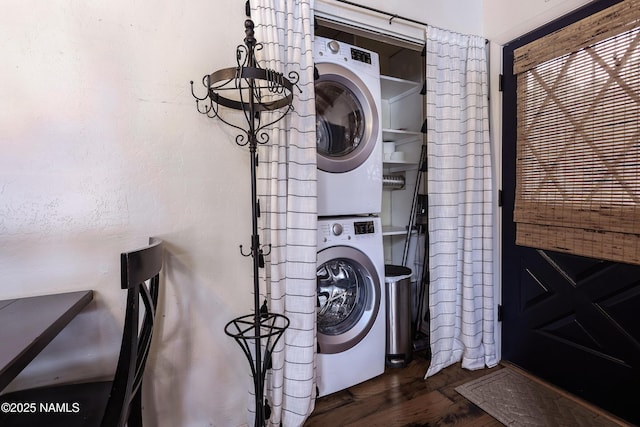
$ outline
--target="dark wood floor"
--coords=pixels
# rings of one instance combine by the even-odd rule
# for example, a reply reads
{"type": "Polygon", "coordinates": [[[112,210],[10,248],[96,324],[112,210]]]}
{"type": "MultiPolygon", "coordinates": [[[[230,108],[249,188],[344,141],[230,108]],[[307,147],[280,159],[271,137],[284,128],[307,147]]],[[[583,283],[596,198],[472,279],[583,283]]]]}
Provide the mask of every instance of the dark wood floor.
{"type": "Polygon", "coordinates": [[[458,363],[449,367],[426,380],[424,378],[429,362],[423,355],[416,354],[413,361],[406,368],[387,368],[384,374],[366,382],[336,393],[317,399],[314,411],[305,424],[305,427],[350,426],[420,427],[443,426],[481,426],[486,427],[503,425],[456,392],[455,387],[501,368],[500,366],[494,368],[475,371],[463,370],[458,363]]]}

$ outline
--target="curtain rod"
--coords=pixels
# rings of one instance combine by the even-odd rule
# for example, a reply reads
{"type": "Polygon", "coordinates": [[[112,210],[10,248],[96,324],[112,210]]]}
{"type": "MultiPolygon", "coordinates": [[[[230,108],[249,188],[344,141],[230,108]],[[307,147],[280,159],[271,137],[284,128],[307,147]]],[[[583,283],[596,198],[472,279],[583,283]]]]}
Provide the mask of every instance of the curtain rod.
{"type": "MultiPolygon", "coordinates": [[[[400,19],[416,24],[422,25],[428,27],[438,28],[434,26],[421,21],[419,21],[394,14],[378,9],[371,7],[363,5],[347,0],[335,0],[338,2],[361,8],[367,10],[389,16],[389,24],[392,24],[393,19],[400,19]]],[[[485,44],[489,44],[489,40],[485,38],[485,44]]]]}
{"type": "Polygon", "coordinates": [[[362,8],[371,11],[386,15],[390,17],[389,24],[391,24],[394,19],[400,19],[417,24],[425,26],[429,26],[429,24],[419,21],[404,17],[397,15],[399,14],[394,14],[378,9],[363,5],[359,4],[346,0],[336,0],[339,2],[362,8]]]}
{"type": "MultiPolygon", "coordinates": [[[[339,2],[347,4],[365,9],[371,11],[390,16],[389,23],[390,25],[394,18],[402,19],[414,23],[426,26],[429,26],[426,23],[397,15],[367,6],[358,4],[347,0],[336,0],[339,2]]],[[[250,12],[251,8],[250,4],[250,0],[246,0],[245,6],[246,12],[246,16],[250,16],[250,12]]]]}

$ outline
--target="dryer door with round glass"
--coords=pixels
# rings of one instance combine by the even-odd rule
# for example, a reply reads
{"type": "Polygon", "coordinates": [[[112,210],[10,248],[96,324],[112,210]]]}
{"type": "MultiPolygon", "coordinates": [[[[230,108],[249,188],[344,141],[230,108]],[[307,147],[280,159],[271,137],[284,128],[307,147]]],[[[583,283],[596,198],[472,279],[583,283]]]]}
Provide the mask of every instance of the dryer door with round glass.
{"type": "Polygon", "coordinates": [[[364,83],[355,73],[339,65],[327,63],[318,63],[316,67],[320,77],[315,81],[317,158],[318,168],[324,171],[334,173],[343,173],[355,169],[365,162],[375,147],[379,130],[378,113],[374,99],[364,83]]]}
{"type": "Polygon", "coordinates": [[[362,252],[354,248],[345,246],[334,246],[318,252],[317,283],[317,296],[318,300],[317,315],[318,341],[319,351],[326,354],[343,352],[356,345],[366,336],[375,321],[379,309],[381,293],[380,282],[373,264],[369,258],[362,252]]]}

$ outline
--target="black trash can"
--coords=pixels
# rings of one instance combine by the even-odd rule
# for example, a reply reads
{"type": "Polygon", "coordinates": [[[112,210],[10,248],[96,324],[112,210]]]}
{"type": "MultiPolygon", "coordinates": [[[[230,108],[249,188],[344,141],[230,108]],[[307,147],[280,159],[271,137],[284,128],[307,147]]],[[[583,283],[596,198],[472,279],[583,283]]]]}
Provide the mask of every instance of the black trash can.
{"type": "Polygon", "coordinates": [[[412,355],[411,322],[411,277],[412,273],[411,269],[403,266],[391,265],[385,265],[386,303],[386,354],[385,361],[387,366],[392,367],[404,367],[411,361],[412,355]]]}

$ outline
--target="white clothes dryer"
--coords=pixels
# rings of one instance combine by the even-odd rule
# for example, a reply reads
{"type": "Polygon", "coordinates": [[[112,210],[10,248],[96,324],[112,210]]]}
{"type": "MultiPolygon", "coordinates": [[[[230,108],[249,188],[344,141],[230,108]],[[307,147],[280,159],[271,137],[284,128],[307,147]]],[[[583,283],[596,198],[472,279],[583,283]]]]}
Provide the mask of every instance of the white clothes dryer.
{"type": "Polygon", "coordinates": [[[315,90],[318,174],[317,178],[318,216],[374,214],[381,212],[382,188],[382,145],[381,100],[379,58],[377,53],[322,37],[316,37],[314,41],[314,56],[316,71],[315,90]]]}
{"type": "Polygon", "coordinates": [[[318,220],[317,303],[317,382],[320,396],[324,396],[347,388],[382,374],[385,368],[385,343],[386,335],[383,244],[380,218],[374,217],[340,217],[336,218],[322,218],[318,220]]]}

